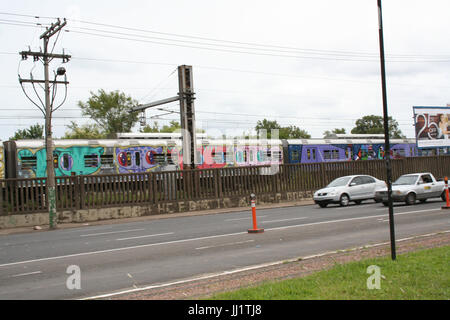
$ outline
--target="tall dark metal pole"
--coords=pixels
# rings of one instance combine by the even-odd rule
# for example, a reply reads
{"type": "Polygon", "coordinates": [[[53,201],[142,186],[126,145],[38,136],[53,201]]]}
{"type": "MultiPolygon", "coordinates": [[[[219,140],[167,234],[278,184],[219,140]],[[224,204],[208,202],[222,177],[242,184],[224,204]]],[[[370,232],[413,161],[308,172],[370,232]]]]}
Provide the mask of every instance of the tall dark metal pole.
{"type": "Polygon", "coordinates": [[[395,228],[394,221],[394,217],[392,197],[392,173],[390,157],[389,125],[388,116],[387,103],[386,82],[385,67],[384,44],[383,36],[382,15],[381,0],[377,0],[378,2],[379,33],[380,60],[381,66],[382,89],[383,107],[384,128],[385,142],[385,157],[387,173],[388,200],[389,210],[390,241],[391,243],[391,256],[392,260],[396,260],[395,228]]]}

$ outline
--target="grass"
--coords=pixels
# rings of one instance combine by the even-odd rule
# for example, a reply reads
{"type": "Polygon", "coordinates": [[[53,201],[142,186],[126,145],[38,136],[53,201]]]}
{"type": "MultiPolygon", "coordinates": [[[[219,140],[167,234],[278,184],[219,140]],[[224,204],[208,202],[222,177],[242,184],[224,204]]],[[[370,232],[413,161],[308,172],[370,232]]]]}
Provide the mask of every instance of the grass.
{"type": "Polygon", "coordinates": [[[350,300],[445,300],[450,299],[450,246],[417,251],[397,256],[397,261],[392,261],[390,257],[369,259],[345,264],[336,264],[332,269],[321,271],[306,277],[279,281],[266,282],[258,286],[214,295],[210,299],[221,300],[350,300]],[[368,290],[367,281],[372,274],[367,274],[367,267],[374,264],[379,267],[382,275],[379,289],[368,290]]]}

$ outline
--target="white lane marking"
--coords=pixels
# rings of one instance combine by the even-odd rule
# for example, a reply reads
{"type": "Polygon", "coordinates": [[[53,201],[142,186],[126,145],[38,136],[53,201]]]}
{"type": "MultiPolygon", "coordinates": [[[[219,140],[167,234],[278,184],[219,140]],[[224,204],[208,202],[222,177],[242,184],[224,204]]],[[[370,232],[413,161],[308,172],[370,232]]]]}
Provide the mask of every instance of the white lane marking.
{"type": "Polygon", "coordinates": [[[83,234],[79,236],[81,237],[87,237],[92,236],[105,235],[109,234],[124,233],[138,231],[142,231],[147,229],[132,229],[119,231],[105,232],[99,233],[83,234]]]}
{"type": "Polygon", "coordinates": [[[136,249],[155,246],[170,244],[187,242],[208,239],[245,234],[249,233],[246,231],[242,232],[226,234],[193,238],[177,240],[165,242],[156,243],[140,245],[110,249],[95,251],[72,254],[59,256],[43,258],[28,260],[9,263],[4,264],[0,264],[0,267],[10,266],[29,263],[60,259],[68,258],[105,253],[128,250],[132,249],[136,249]]]}
{"type": "Polygon", "coordinates": [[[168,232],[170,233],[165,233],[155,234],[139,236],[124,238],[119,238],[115,240],[117,241],[121,241],[135,239],[151,237],[155,237],[158,236],[174,234],[174,232],[168,232]]]}
{"type": "Polygon", "coordinates": [[[228,246],[230,246],[234,245],[248,243],[256,241],[254,240],[246,240],[248,241],[243,241],[230,243],[222,244],[214,246],[209,246],[194,248],[197,250],[201,250],[213,248],[228,246]]]}
{"type": "Polygon", "coordinates": [[[349,206],[337,208],[334,209],[336,210],[341,210],[356,209],[368,207],[374,206],[376,204],[366,204],[364,205],[359,205],[349,206]]]}
{"type": "MultiPolygon", "coordinates": [[[[118,248],[95,251],[78,253],[74,254],[59,256],[28,260],[9,263],[4,264],[0,264],[0,267],[10,266],[29,263],[68,258],[89,255],[127,250],[134,249],[171,244],[195,241],[236,235],[248,234],[248,231],[233,233],[202,237],[185,239],[156,243],[140,245],[118,248]]],[[[265,229],[265,231],[280,230],[298,227],[302,227],[322,224],[344,222],[349,221],[360,220],[384,217],[387,215],[385,214],[381,215],[378,215],[354,218],[343,219],[333,220],[318,222],[303,224],[286,226],[265,229]]],[[[423,210],[399,213],[395,214],[397,215],[426,212],[433,211],[444,211],[437,207],[436,209],[423,210]]]]}
{"type": "MultiPolygon", "coordinates": [[[[145,287],[129,289],[95,296],[87,297],[78,300],[85,300],[106,298],[110,297],[124,294],[138,292],[153,289],[167,287],[206,279],[248,271],[262,268],[272,266],[283,264],[287,262],[294,262],[299,261],[299,258],[302,260],[307,260],[331,254],[338,253],[340,250],[336,251],[330,251],[318,254],[308,256],[304,257],[300,257],[295,258],[286,260],[282,260],[266,263],[240,268],[228,271],[219,272],[198,277],[190,278],[173,282],[166,283],[146,286],[145,287]]],[[[446,231],[418,236],[410,237],[396,240],[396,242],[400,242],[421,237],[433,236],[442,233],[449,233],[450,230],[446,230],[446,231]]],[[[354,248],[351,250],[356,250],[366,248],[375,247],[388,244],[391,242],[384,242],[382,243],[372,244],[354,248]]]]}
{"type": "Polygon", "coordinates": [[[297,218],[293,218],[285,219],[273,220],[261,221],[261,223],[271,223],[275,222],[290,221],[297,220],[306,219],[309,217],[301,217],[297,218]]]}
{"type": "MultiPolygon", "coordinates": [[[[375,218],[386,217],[386,213],[382,215],[376,215],[364,217],[349,218],[345,219],[341,219],[326,221],[309,223],[305,224],[295,225],[285,226],[266,229],[266,231],[273,230],[280,230],[298,227],[317,225],[329,223],[333,223],[349,221],[360,220],[375,218]]],[[[393,215],[396,216],[406,214],[417,213],[433,211],[440,211],[443,209],[437,208],[436,209],[422,210],[397,213],[393,215]]]]}
{"type": "Polygon", "coordinates": [[[41,271],[36,271],[34,272],[23,273],[14,275],[10,276],[12,277],[18,277],[32,275],[36,274],[40,274],[43,272],[41,271]]]}
{"type": "MultiPolygon", "coordinates": [[[[234,221],[243,220],[247,220],[252,219],[251,215],[250,217],[242,218],[238,218],[226,219],[223,221],[234,221]]],[[[261,218],[263,217],[265,217],[268,215],[260,215],[262,216],[257,216],[261,218]]]]}

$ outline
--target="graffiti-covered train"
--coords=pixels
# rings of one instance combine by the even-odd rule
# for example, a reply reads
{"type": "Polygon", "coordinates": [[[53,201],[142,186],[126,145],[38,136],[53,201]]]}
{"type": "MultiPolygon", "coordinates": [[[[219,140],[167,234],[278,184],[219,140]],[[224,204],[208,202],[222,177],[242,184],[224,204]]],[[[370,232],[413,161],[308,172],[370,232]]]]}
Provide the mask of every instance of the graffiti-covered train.
{"type": "MultiPolygon", "coordinates": [[[[115,139],[93,140],[74,140],[58,139],[54,140],[54,152],[53,165],[57,176],[130,173],[177,170],[183,169],[181,143],[180,137],[145,134],[132,135],[128,134],[115,139]]],[[[201,138],[197,142],[197,169],[292,163],[308,163],[380,159],[384,158],[384,139],[328,139],[274,140],[241,139],[221,140],[201,138]]],[[[46,156],[44,140],[5,141],[0,149],[0,178],[30,178],[46,176],[46,156]]],[[[397,158],[426,155],[439,154],[439,151],[417,149],[414,139],[391,139],[391,157],[397,158]]]]}

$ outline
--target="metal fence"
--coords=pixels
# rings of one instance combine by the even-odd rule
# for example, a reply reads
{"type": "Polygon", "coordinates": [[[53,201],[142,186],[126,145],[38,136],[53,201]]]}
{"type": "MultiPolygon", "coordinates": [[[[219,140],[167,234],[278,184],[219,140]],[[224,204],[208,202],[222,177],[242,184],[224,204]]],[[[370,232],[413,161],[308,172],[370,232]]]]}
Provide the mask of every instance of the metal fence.
{"type": "MultiPolygon", "coordinates": [[[[323,187],[337,177],[355,174],[367,174],[386,181],[386,164],[384,160],[371,160],[369,161],[316,163],[304,164],[284,164],[277,166],[260,166],[176,171],[102,175],[57,177],[57,210],[74,210],[95,208],[146,205],[156,205],[167,202],[207,199],[217,199],[236,196],[247,196],[251,193],[259,194],[273,194],[294,191],[313,191],[323,187]]],[[[0,180],[0,215],[40,212],[46,212],[46,178],[36,178],[34,179],[12,179],[0,180]]],[[[450,156],[435,156],[391,160],[393,180],[404,173],[423,172],[431,172],[438,178],[450,175],[450,156]]]]}

